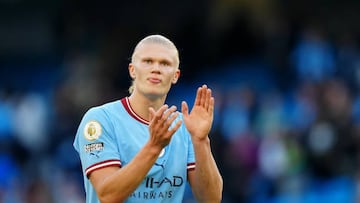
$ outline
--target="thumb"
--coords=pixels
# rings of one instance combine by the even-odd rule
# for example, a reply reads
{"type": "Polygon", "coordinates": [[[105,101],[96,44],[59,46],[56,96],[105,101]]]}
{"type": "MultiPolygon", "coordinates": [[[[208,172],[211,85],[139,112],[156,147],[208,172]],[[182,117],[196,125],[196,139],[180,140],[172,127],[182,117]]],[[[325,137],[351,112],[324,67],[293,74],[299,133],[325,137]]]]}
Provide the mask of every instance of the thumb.
{"type": "Polygon", "coordinates": [[[182,106],[181,110],[184,117],[187,117],[189,114],[188,110],[188,106],[186,102],[184,101],[183,100],[181,106],[182,104],[182,106]]]}

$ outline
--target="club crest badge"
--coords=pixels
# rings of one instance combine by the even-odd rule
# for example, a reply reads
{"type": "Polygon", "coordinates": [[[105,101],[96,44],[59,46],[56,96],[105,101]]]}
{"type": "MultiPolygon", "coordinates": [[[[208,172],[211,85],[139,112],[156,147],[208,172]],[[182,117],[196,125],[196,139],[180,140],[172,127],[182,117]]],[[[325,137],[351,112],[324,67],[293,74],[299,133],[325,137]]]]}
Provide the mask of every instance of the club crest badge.
{"type": "Polygon", "coordinates": [[[91,141],[95,140],[99,138],[102,132],[102,128],[99,122],[95,121],[90,121],[85,125],[84,129],[83,134],[84,132],[84,136],[87,140],[91,141]]]}

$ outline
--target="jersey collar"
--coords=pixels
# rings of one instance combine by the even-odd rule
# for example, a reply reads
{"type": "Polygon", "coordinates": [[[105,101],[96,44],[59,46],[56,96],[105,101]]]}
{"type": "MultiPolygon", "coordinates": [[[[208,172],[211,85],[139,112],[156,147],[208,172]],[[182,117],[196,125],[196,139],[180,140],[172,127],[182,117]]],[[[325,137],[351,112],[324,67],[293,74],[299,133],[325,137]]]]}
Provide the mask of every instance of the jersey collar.
{"type": "Polygon", "coordinates": [[[121,102],[126,110],[129,114],[130,115],[135,119],[140,122],[144,124],[149,125],[149,121],[148,121],[136,114],[134,110],[132,108],[130,104],[129,99],[128,97],[125,97],[121,99],[121,102]]]}

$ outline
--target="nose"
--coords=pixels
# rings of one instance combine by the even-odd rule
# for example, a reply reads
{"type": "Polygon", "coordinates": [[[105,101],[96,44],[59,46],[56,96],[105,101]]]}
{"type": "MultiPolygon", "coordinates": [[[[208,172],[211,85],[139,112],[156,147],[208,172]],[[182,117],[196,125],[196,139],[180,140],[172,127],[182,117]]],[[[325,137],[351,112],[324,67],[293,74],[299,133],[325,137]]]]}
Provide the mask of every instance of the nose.
{"type": "Polygon", "coordinates": [[[153,63],[152,67],[151,71],[152,69],[152,72],[160,73],[161,68],[160,70],[160,64],[158,63],[153,63]]]}

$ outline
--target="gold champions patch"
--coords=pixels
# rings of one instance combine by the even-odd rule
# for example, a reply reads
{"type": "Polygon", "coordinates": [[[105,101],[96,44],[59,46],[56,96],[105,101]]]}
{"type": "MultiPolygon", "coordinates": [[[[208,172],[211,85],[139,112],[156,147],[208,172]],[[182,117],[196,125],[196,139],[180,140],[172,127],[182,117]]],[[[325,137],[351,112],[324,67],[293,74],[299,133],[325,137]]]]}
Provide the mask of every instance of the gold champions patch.
{"type": "Polygon", "coordinates": [[[95,140],[99,138],[102,132],[102,128],[99,122],[95,121],[90,121],[85,125],[84,129],[83,134],[84,132],[84,136],[87,140],[91,141],[95,140]]]}

